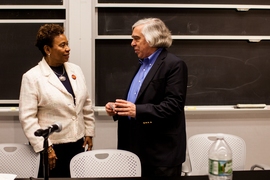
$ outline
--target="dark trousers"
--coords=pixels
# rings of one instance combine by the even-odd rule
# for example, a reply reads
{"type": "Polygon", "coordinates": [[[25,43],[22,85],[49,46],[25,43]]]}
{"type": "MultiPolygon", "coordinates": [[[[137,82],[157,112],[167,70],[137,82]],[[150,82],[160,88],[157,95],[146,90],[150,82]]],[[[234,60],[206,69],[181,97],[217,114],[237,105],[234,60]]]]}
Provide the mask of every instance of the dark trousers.
{"type": "Polygon", "coordinates": [[[168,177],[172,177],[181,176],[182,170],[182,164],[178,166],[170,167],[160,167],[148,165],[142,164],[142,177],[161,177],[159,176],[168,177]]]}
{"type": "MultiPolygon", "coordinates": [[[[57,144],[53,145],[53,148],[56,154],[57,158],[56,162],[56,166],[54,169],[50,170],[49,171],[49,177],[70,177],[70,167],[69,169],[71,159],[77,154],[85,151],[86,150],[82,147],[84,142],[83,138],[76,142],[60,144],[57,144]]],[[[43,172],[43,154],[41,151],[41,159],[40,164],[38,177],[41,178],[43,178],[44,177],[43,172]]]]}

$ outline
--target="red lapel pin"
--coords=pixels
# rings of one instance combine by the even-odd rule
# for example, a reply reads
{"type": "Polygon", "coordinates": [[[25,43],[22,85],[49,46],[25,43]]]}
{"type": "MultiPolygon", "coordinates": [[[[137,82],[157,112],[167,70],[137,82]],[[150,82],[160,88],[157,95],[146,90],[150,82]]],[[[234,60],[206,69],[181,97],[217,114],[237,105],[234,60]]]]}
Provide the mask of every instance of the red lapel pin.
{"type": "Polygon", "coordinates": [[[76,77],[74,74],[73,75],[72,73],[72,77],[75,81],[76,77]]]}

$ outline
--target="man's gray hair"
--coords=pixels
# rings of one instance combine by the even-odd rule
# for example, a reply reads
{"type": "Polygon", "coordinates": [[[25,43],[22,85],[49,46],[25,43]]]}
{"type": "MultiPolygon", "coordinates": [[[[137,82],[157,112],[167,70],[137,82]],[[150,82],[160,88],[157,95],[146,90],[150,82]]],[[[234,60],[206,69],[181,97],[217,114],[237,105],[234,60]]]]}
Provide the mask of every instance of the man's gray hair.
{"type": "Polygon", "coordinates": [[[144,25],[141,32],[144,36],[150,47],[154,47],[158,48],[162,47],[167,48],[171,46],[172,42],[171,33],[169,29],[166,26],[163,21],[158,18],[146,18],[144,19],[139,20],[132,26],[132,30],[136,27],[142,25],[144,25]]]}

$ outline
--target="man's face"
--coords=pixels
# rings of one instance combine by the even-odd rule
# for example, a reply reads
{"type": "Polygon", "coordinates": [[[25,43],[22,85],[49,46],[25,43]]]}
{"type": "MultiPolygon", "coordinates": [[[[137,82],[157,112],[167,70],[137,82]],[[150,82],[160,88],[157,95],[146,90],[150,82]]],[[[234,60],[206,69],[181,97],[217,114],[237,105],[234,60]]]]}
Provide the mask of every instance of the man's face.
{"type": "Polygon", "coordinates": [[[152,50],[156,48],[151,48],[147,42],[144,36],[141,32],[142,28],[145,25],[141,25],[134,28],[132,34],[132,39],[131,45],[134,49],[134,50],[137,55],[139,59],[141,59],[145,58],[149,56],[155,51],[152,50]]]}

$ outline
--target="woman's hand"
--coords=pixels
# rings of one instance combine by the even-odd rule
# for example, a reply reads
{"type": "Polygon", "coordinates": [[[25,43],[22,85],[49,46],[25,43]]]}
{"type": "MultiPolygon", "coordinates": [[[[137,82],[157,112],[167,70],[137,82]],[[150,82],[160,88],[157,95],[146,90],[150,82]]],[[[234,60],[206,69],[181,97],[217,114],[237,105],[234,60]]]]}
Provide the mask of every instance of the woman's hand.
{"type": "Polygon", "coordinates": [[[48,149],[48,155],[49,167],[51,171],[54,167],[55,169],[56,163],[56,161],[57,157],[53,148],[51,147],[53,146],[49,146],[48,149]]]}
{"type": "Polygon", "coordinates": [[[92,137],[88,136],[85,136],[84,145],[83,143],[83,147],[84,149],[87,144],[88,146],[87,151],[93,150],[92,149],[93,146],[92,137]]]}

